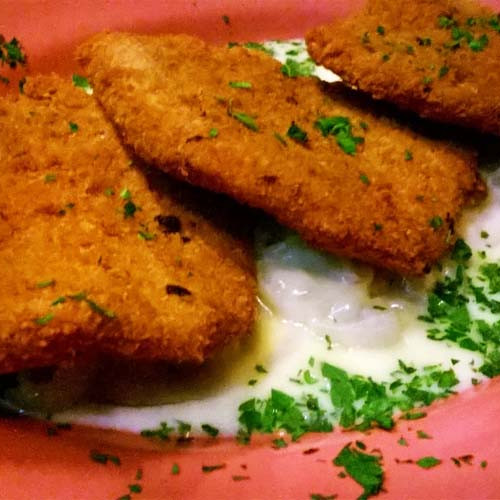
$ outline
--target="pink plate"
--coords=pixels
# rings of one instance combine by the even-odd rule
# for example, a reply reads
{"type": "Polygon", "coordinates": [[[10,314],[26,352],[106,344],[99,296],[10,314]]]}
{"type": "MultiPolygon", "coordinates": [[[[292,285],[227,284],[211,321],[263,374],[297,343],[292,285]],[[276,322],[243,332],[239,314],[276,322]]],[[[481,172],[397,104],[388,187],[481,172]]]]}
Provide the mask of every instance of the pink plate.
{"type": "MultiPolygon", "coordinates": [[[[48,423],[25,420],[0,420],[0,499],[116,499],[129,492],[129,485],[139,483],[143,492],[130,494],[134,499],[308,499],[314,493],[352,499],[361,494],[361,487],[348,478],[341,479],[331,461],[345,444],[360,439],[372,450],[377,449],[383,456],[385,479],[381,498],[470,499],[500,498],[500,423],[500,380],[493,380],[464,393],[439,402],[428,409],[426,418],[413,421],[400,421],[392,432],[376,430],[366,434],[336,431],[330,434],[309,435],[283,449],[273,450],[270,437],[255,439],[251,446],[239,446],[233,438],[197,439],[186,445],[152,443],[139,436],[106,430],[80,427],[48,433],[48,423]],[[90,459],[91,450],[118,456],[122,465],[96,463],[90,459]],[[411,461],[431,455],[443,460],[440,466],[426,471],[411,461]],[[417,439],[416,430],[424,430],[433,439],[417,439]],[[212,472],[202,472],[202,465],[222,465],[212,472]],[[397,444],[401,436],[406,439],[408,446],[397,444]],[[172,474],[173,463],[179,466],[179,474],[172,474]],[[138,468],[142,470],[142,479],[135,480],[138,468]]],[[[143,32],[187,32],[214,41],[277,39],[301,36],[311,27],[357,8],[363,1],[319,0],[142,0],[118,0],[114,1],[80,0],[2,0],[0,33],[21,40],[29,58],[29,72],[57,71],[68,75],[76,68],[71,55],[75,46],[90,34],[103,29],[118,29],[143,32]],[[223,21],[223,16],[229,16],[229,24],[223,21]]],[[[489,0],[489,4],[500,8],[500,1],[489,0]]]]}

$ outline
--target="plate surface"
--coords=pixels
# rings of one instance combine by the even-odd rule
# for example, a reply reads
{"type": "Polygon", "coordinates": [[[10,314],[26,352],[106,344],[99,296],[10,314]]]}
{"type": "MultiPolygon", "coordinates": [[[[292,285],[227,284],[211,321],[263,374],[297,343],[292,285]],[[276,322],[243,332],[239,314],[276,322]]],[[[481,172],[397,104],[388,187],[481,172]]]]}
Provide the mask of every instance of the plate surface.
{"type": "MultiPolygon", "coordinates": [[[[369,450],[377,449],[382,453],[385,472],[384,490],[379,497],[396,499],[407,498],[498,498],[500,489],[500,422],[500,380],[493,380],[464,393],[433,405],[424,420],[400,421],[392,432],[376,430],[366,434],[336,431],[330,434],[310,435],[284,449],[273,450],[270,437],[258,438],[249,446],[239,446],[230,438],[219,438],[213,441],[198,439],[188,445],[156,444],[134,435],[81,427],[53,432],[50,424],[25,420],[0,420],[0,499],[73,499],[117,498],[129,493],[129,484],[141,484],[142,492],[130,496],[140,499],[233,499],[308,499],[313,494],[330,495],[337,494],[339,498],[358,498],[362,489],[351,480],[337,477],[340,470],[332,465],[332,460],[346,443],[361,439],[369,450]],[[426,470],[406,461],[431,455],[443,460],[440,466],[426,470]],[[92,450],[120,457],[121,465],[97,463],[89,458],[92,450]],[[202,471],[202,465],[220,465],[224,467],[208,473],[202,471]],[[424,430],[433,439],[417,439],[416,430],[424,430]],[[402,436],[408,441],[408,447],[397,444],[402,436]],[[180,474],[171,474],[174,463],[178,465],[180,474]],[[142,470],[142,479],[135,480],[138,468],[142,470]],[[458,467],[451,458],[460,458],[458,467]],[[482,461],[487,461],[487,467],[479,466],[482,461]]],[[[77,44],[91,34],[104,29],[117,29],[144,32],[187,32],[217,42],[301,37],[309,28],[355,9],[363,1],[317,0],[240,0],[145,1],[121,0],[111,2],[85,1],[63,1],[3,0],[0,31],[7,38],[15,36],[21,41],[29,57],[29,71],[71,73],[76,67],[72,59],[72,51],[77,44]],[[223,16],[229,16],[229,24],[223,22],[223,16]]],[[[484,2],[500,9],[500,1],[484,2]]]]}

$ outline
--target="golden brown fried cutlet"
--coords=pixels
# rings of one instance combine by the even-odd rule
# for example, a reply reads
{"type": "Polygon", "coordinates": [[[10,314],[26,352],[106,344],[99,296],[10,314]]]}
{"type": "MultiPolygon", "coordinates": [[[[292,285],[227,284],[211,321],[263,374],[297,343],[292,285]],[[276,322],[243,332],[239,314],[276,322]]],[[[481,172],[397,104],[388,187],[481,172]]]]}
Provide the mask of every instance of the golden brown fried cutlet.
{"type": "Polygon", "coordinates": [[[326,87],[314,78],[287,78],[281,74],[279,64],[266,54],[237,47],[229,48],[215,47],[186,35],[145,36],[120,33],[99,34],[79,48],[78,58],[92,79],[97,97],[124,140],[140,157],[179,178],[212,190],[225,193],[240,201],[268,212],[284,224],[298,231],[305,240],[320,248],[406,274],[421,274],[454,242],[453,225],[463,205],[484,192],[484,186],[477,174],[475,157],[446,142],[424,138],[407,127],[359,104],[338,87],[326,87]],[[333,118],[337,128],[326,138],[314,123],[321,117],[333,118]],[[300,131],[307,133],[306,141],[300,131]]]}
{"type": "Polygon", "coordinates": [[[225,233],[196,213],[189,211],[168,192],[165,186],[148,186],[148,176],[130,160],[95,100],[58,76],[31,78],[26,85],[24,95],[0,100],[0,190],[3,194],[0,206],[0,373],[58,363],[90,350],[128,357],[200,362],[216,347],[251,329],[254,316],[255,279],[252,252],[247,244],[225,233]]]}
{"type": "Polygon", "coordinates": [[[330,24],[313,29],[306,37],[309,52],[315,61],[335,71],[347,83],[371,94],[374,98],[388,100],[403,108],[435,120],[474,128],[480,131],[500,135],[500,79],[498,68],[500,61],[500,18],[488,8],[465,0],[421,0],[398,2],[387,0],[369,0],[362,11],[346,19],[338,19],[330,24]]]}

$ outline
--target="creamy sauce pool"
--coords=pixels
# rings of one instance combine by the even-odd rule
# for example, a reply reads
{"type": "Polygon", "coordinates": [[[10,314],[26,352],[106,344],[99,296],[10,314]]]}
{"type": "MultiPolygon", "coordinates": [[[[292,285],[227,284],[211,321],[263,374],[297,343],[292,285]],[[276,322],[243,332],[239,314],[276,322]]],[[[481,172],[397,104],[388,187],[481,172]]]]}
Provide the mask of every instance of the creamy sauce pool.
{"type": "MultiPolygon", "coordinates": [[[[112,379],[108,393],[128,402],[170,402],[166,404],[132,407],[105,405],[80,406],[54,416],[55,420],[77,422],[132,431],[155,428],[163,421],[175,425],[176,421],[190,422],[196,432],[204,422],[216,427],[224,434],[235,434],[238,428],[238,405],[250,398],[267,398],[274,387],[297,398],[307,390],[328,407],[328,382],[320,377],[319,363],[326,362],[344,369],[349,373],[363,375],[379,382],[390,380],[400,359],[418,369],[428,365],[440,365],[444,370],[452,368],[460,382],[453,390],[462,390],[485,377],[474,370],[482,364],[482,355],[442,341],[429,340],[426,330],[429,326],[416,318],[426,312],[426,297],[433,279],[388,281],[376,275],[370,267],[340,259],[309,249],[296,235],[289,233],[281,240],[268,243],[274,232],[263,228],[257,234],[257,263],[260,292],[260,316],[255,335],[237,347],[233,346],[188,379],[152,377],[144,384],[132,373],[120,380],[112,379]],[[299,384],[307,370],[312,383],[299,384]]],[[[459,232],[474,252],[472,266],[478,258],[476,252],[487,251],[488,261],[500,260],[500,171],[486,174],[490,190],[489,199],[478,209],[465,213],[459,232]]],[[[283,63],[288,57],[302,62],[308,58],[302,41],[266,44],[283,63]]],[[[329,81],[337,79],[331,72],[319,67],[317,75],[329,81]]]]}

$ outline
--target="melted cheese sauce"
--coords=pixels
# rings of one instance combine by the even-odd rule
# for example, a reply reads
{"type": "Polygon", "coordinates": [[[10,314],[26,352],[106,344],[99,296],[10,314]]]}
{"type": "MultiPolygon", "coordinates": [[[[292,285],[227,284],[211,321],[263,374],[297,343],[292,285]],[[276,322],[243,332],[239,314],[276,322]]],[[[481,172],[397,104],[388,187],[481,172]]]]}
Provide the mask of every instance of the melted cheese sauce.
{"type": "MultiPolygon", "coordinates": [[[[367,266],[358,265],[310,249],[295,235],[290,233],[284,238],[271,244],[266,243],[273,231],[263,229],[257,234],[258,276],[260,287],[260,317],[255,335],[238,346],[232,346],[215,359],[193,373],[175,374],[137,366],[124,373],[101,389],[101,396],[108,400],[119,400],[140,406],[133,407],[109,405],[80,406],[54,416],[54,420],[69,421],[133,431],[155,428],[163,421],[174,425],[177,420],[189,422],[196,431],[205,422],[217,427],[225,434],[235,434],[238,426],[238,406],[250,397],[266,398],[274,387],[296,397],[304,393],[304,386],[294,382],[306,368],[325,362],[341,367],[350,373],[372,377],[375,381],[389,380],[401,360],[418,368],[428,365],[441,365],[443,369],[453,368],[460,383],[455,389],[462,390],[471,385],[471,380],[485,378],[473,370],[482,363],[481,355],[441,341],[427,339],[426,324],[416,318],[426,310],[426,294],[432,285],[432,276],[420,280],[388,282],[367,266]]],[[[465,215],[459,232],[475,252],[486,250],[489,261],[500,259],[500,173],[491,169],[487,176],[490,189],[489,199],[479,208],[465,215]],[[490,233],[487,239],[481,238],[482,230],[490,233]]],[[[283,63],[293,52],[296,60],[306,60],[303,42],[266,43],[283,63]]],[[[307,385],[307,391],[326,402],[323,383],[307,385]]],[[[321,68],[316,71],[321,78],[332,81],[337,78],[330,72],[321,68]]]]}

